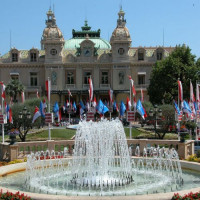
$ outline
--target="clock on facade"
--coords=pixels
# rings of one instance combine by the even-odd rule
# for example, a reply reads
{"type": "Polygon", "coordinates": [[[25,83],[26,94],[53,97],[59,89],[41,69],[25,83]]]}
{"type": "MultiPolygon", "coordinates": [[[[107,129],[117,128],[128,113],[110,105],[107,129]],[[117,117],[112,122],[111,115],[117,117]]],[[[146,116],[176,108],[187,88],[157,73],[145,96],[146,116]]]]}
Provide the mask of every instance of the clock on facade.
{"type": "Polygon", "coordinates": [[[84,56],[88,56],[87,57],[91,56],[91,49],[89,48],[84,48],[83,50],[84,56]]]}

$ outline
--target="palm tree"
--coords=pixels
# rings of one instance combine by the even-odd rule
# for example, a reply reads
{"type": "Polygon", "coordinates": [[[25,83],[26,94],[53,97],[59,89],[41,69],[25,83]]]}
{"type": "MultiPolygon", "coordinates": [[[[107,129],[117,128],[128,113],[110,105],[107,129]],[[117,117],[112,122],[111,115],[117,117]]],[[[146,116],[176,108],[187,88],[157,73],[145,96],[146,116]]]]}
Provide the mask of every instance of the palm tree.
{"type": "Polygon", "coordinates": [[[25,89],[21,82],[18,82],[20,81],[16,79],[12,79],[6,86],[6,89],[5,90],[7,95],[13,98],[13,102],[17,102],[17,97],[18,93],[20,96],[21,94],[24,90],[25,89]]]}

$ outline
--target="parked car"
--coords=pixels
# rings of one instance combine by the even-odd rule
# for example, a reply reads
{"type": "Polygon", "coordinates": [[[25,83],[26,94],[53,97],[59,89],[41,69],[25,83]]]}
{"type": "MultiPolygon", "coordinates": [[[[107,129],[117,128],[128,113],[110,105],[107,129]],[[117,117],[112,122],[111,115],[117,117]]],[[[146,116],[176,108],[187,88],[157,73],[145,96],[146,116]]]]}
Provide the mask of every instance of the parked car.
{"type": "Polygon", "coordinates": [[[194,140],[194,153],[197,153],[197,151],[200,151],[200,140],[196,140],[195,142],[194,140]]]}

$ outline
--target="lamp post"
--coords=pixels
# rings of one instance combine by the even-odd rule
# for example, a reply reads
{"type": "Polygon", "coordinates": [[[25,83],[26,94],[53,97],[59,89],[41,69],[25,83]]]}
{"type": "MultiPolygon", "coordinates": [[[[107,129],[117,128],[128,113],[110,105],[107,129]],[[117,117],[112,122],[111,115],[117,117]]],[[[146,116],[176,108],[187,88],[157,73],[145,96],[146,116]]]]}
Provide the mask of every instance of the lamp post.
{"type": "Polygon", "coordinates": [[[155,121],[154,125],[155,131],[155,135],[156,137],[157,127],[157,122],[158,116],[161,117],[162,115],[162,110],[160,107],[159,110],[157,105],[154,105],[154,109],[151,108],[149,112],[149,116],[153,117],[154,115],[155,119],[154,117],[155,121]]]}
{"type": "Polygon", "coordinates": [[[30,111],[29,112],[25,106],[24,106],[23,110],[19,112],[19,116],[18,114],[19,119],[21,119],[23,124],[24,134],[25,136],[25,132],[26,128],[28,128],[28,126],[26,126],[26,124],[27,120],[31,118],[31,114],[30,111]]]}

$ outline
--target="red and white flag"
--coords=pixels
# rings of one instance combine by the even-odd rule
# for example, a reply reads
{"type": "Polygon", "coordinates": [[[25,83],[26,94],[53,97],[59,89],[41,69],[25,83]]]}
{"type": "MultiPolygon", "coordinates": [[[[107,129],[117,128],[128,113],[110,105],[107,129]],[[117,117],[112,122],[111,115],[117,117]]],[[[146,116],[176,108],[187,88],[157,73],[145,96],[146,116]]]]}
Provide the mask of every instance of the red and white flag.
{"type": "Polygon", "coordinates": [[[36,105],[33,118],[32,123],[34,123],[37,118],[41,116],[41,114],[38,107],[36,105]]]}
{"type": "Polygon", "coordinates": [[[58,122],[61,122],[62,118],[61,111],[61,109],[59,109],[58,118],[58,122]]]}
{"type": "Polygon", "coordinates": [[[178,121],[182,121],[182,112],[181,110],[179,115],[178,113],[178,121]]]}
{"type": "Polygon", "coordinates": [[[6,97],[5,92],[5,84],[4,86],[3,82],[0,81],[1,87],[2,85],[1,92],[2,90],[2,95],[1,95],[4,101],[6,97]]]}
{"type": "Polygon", "coordinates": [[[69,88],[68,91],[68,95],[71,96],[73,95],[71,93],[69,88]]]}
{"type": "Polygon", "coordinates": [[[39,94],[37,89],[36,93],[36,97],[39,98],[39,94]]]}
{"type": "Polygon", "coordinates": [[[195,102],[195,98],[193,90],[193,86],[191,80],[190,81],[190,100],[191,102],[195,102]]]}
{"type": "Polygon", "coordinates": [[[133,103],[134,111],[136,111],[136,107],[137,103],[136,101],[136,97],[133,97],[133,103]]]}
{"type": "Polygon", "coordinates": [[[51,81],[50,80],[46,80],[45,84],[46,84],[47,95],[48,101],[50,101],[51,87],[51,81]]]}
{"type": "Polygon", "coordinates": [[[142,88],[141,91],[141,102],[144,102],[144,94],[142,88]]]}
{"type": "Polygon", "coordinates": [[[196,86],[196,95],[197,105],[198,109],[196,110],[200,110],[200,98],[199,94],[200,96],[199,89],[200,85],[198,83],[196,86]]]}
{"type": "Polygon", "coordinates": [[[25,101],[25,95],[23,90],[21,93],[22,103],[26,102],[25,101]]]}
{"type": "Polygon", "coordinates": [[[129,97],[127,97],[126,105],[126,109],[127,111],[131,111],[131,103],[129,97]]]}
{"type": "Polygon", "coordinates": [[[89,78],[89,97],[91,103],[93,99],[93,85],[92,80],[93,79],[89,78]]]}
{"type": "Polygon", "coordinates": [[[95,109],[97,105],[96,97],[94,97],[92,104],[95,109]]]}
{"type": "Polygon", "coordinates": [[[12,112],[11,108],[9,108],[9,122],[13,124],[13,121],[12,112]]]}
{"type": "Polygon", "coordinates": [[[183,92],[182,85],[181,81],[178,80],[178,87],[179,99],[182,103],[183,100],[183,92]]]}
{"type": "Polygon", "coordinates": [[[132,92],[133,96],[136,96],[136,91],[134,86],[134,82],[132,78],[130,77],[132,76],[128,76],[129,79],[131,84],[132,92]]]}
{"type": "Polygon", "coordinates": [[[67,108],[70,107],[70,104],[68,100],[67,99],[66,104],[67,108]]]}
{"type": "Polygon", "coordinates": [[[109,92],[110,105],[112,105],[113,101],[113,90],[110,89],[109,92]]]}

